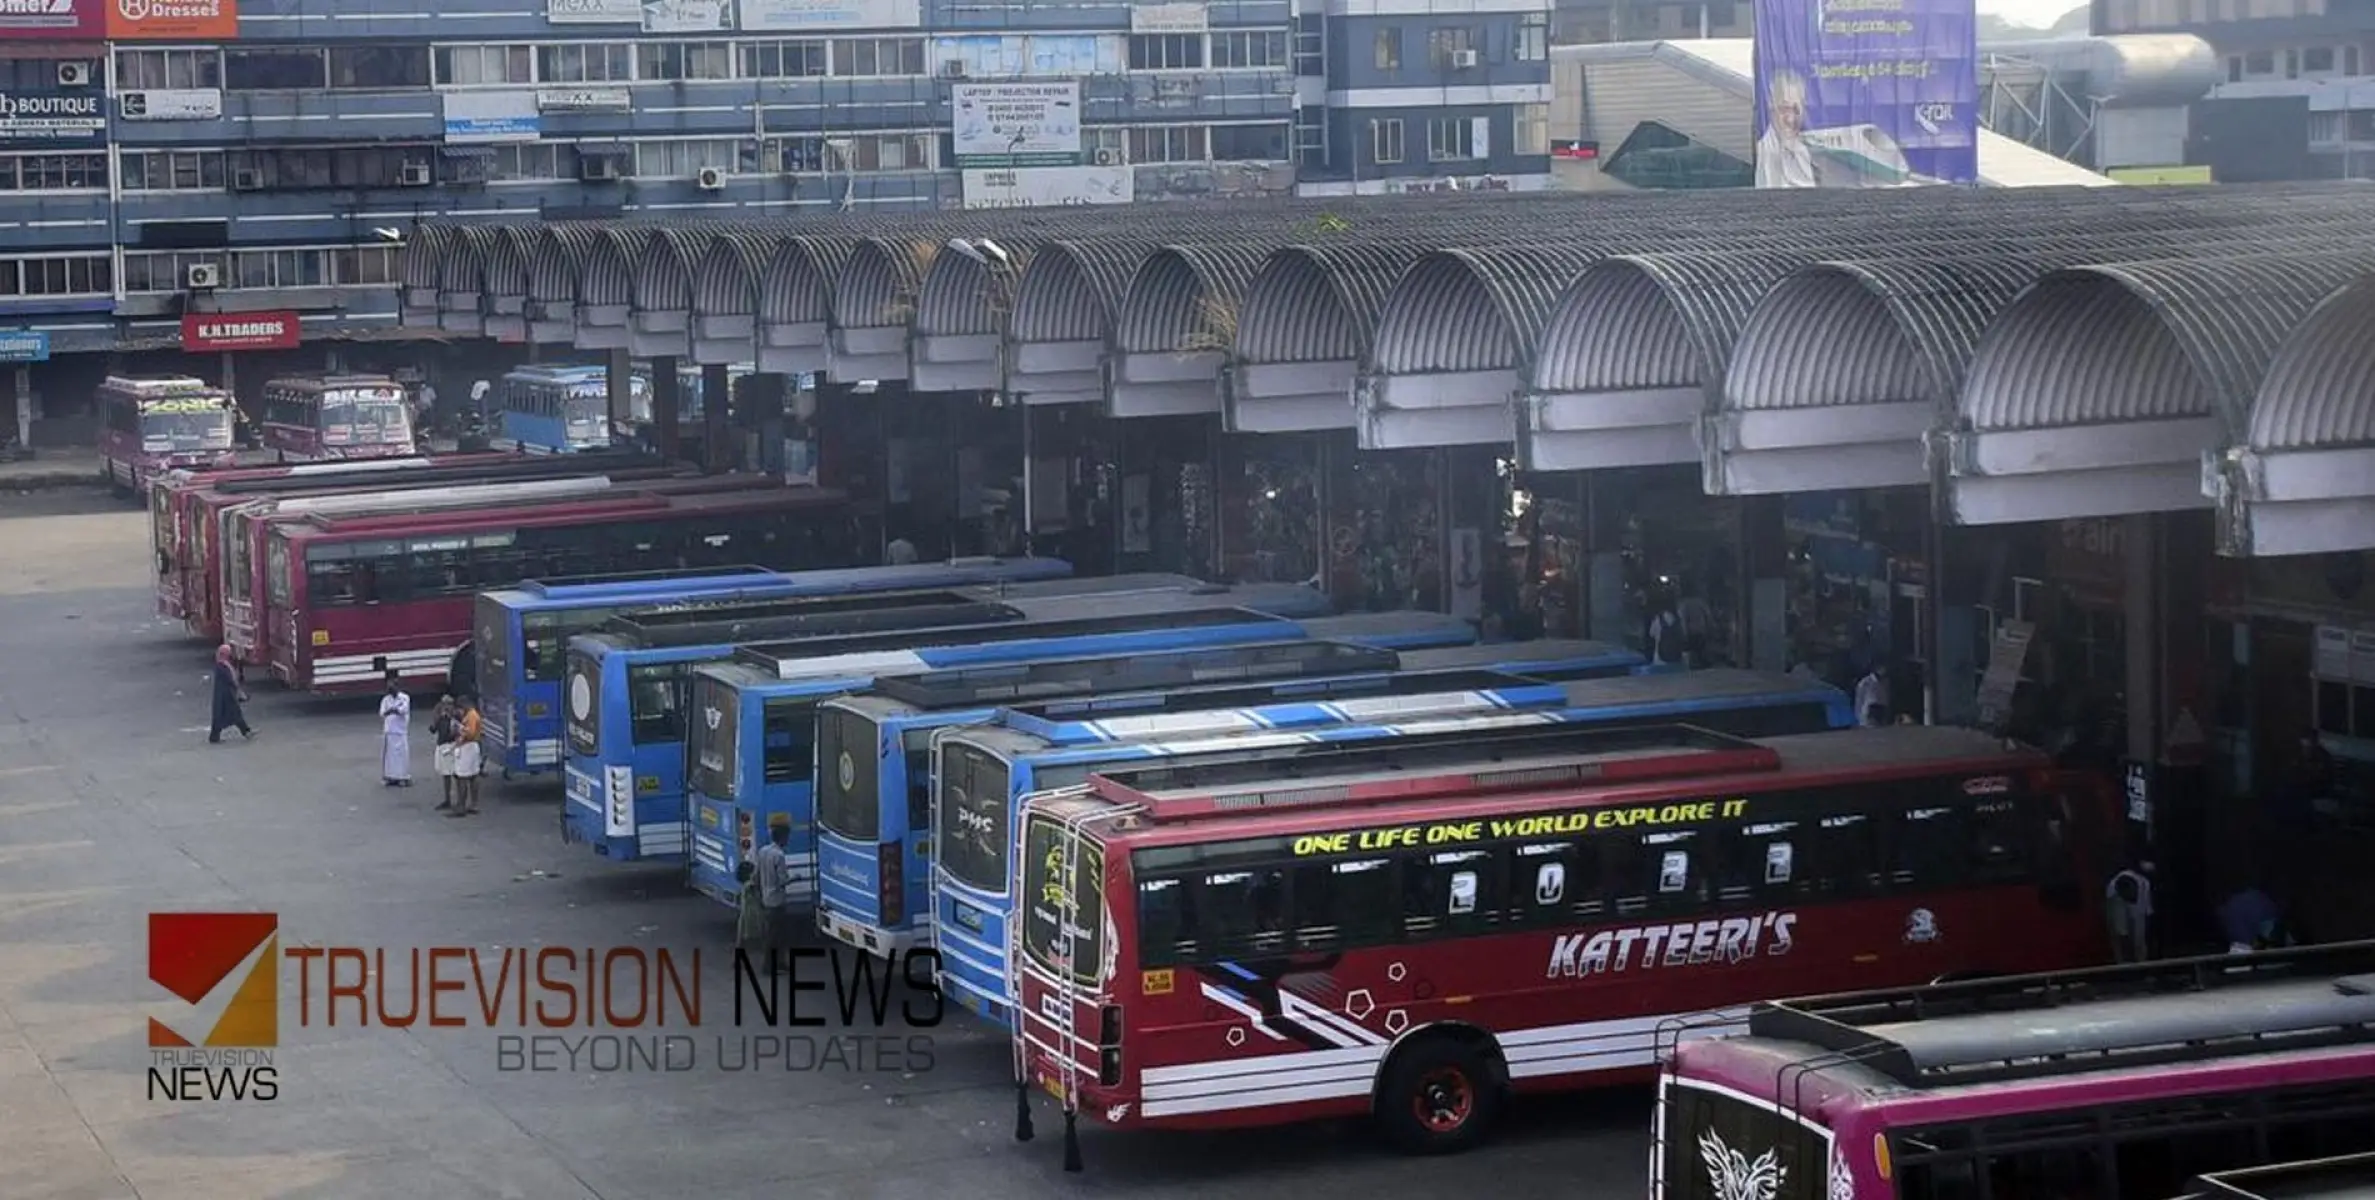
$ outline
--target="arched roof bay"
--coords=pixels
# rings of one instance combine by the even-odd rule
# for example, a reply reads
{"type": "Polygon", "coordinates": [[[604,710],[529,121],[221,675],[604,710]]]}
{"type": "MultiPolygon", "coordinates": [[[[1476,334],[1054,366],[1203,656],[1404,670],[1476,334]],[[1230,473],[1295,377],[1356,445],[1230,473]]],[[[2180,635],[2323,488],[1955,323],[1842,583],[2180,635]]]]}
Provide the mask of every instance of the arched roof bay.
{"type": "Polygon", "coordinates": [[[2293,329],[2273,356],[2236,443],[2213,456],[2204,482],[2216,499],[2219,551],[2233,555],[2281,555],[2375,551],[2375,271],[2334,290],[2293,329]]]}

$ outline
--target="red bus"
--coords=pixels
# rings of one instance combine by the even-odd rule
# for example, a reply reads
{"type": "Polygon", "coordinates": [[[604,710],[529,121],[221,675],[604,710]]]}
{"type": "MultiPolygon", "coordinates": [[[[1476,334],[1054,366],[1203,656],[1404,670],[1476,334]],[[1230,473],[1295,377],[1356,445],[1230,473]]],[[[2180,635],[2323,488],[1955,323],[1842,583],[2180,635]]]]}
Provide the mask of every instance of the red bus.
{"type": "Polygon", "coordinates": [[[417,447],[404,387],[391,378],[373,375],[279,377],[264,384],[262,442],[283,460],[314,461],[413,456],[417,447]]]}
{"type": "Polygon", "coordinates": [[[2099,894],[2113,809],[2104,781],[2054,772],[2045,754],[1964,729],[1901,726],[1746,740],[1681,726],[1602,730],[1588,754],[1462,762],[1456,739],[1426,754],[1369,749],[1331,771],[1329,747],[1282,765],[1124,770],[1029,802],[1015,858],[1018,1086],[1047,1088],[1075,1113],[1119,1127],[1222,1128],[1372,1114],[1402,1147],[1419,1153],[1461,1150],[1483,1137],[1509,1094],[1651,1078],[1654,1030],[1669,1015],[1840,986],[1906,984],[1962,973],[2073,967],[2107,957],[2099,894]]]}
{"type": "Polygon", "coordinates": [[[375,691],[388,668],[422,684],[443,679],[454,651],[469,639],[475,593],[526,579],[752,563],[784,570],[847,566],[873,555],[860,553],[842,495],[822,489],[775,487],[680,494],[640,490],[506,511],[471,509],[440,513],[306,518],[275,523],[267,533],[268,639],[273,674],[292,688],[320,692],[375,691]]]}
{"type": "Polygon", "coordinates": [[[230,394],[191,376],[129,377],[109,376],[97,387],[94,406],[100,418],[98,445],[109,481],[119,493],[140,493],[152,477],[174,468],[223,467],[235,461],[235,410],[230,394]]]}
{"type": "Polygon", "coordinates": [[[1724,1200],[1745,1194],[1781,1200],[2019,1200],[2170,1200],[2194,1180],[2275,1161],[2320,1160],[2375,1151],[2375,943],[2363,942],[2268,953],[2182,960],[1760,1004],[1749,1013],[1747,1037],[1689,1040],[1676,1026],[1656,1108],[1651,1195],[1659,1200],[1724,1200]]]}

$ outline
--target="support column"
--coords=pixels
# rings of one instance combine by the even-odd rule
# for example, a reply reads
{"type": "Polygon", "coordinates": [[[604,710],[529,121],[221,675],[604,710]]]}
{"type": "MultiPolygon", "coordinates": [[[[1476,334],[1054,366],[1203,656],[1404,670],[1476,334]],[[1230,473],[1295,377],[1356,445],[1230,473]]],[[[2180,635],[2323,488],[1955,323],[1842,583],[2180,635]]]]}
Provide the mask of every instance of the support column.
{"type": "Polygon", "coordinates": [[[632,414],[632,357],[626,349],[617,349],[606,352],[606,410],[612,430],[633,427],[632,414]]]}
{"type": "Polygon", "coordinates": [[[724,364],[703,364],[702,372],[704,466],[706,473],[719,474],[739,465],[739,457],[729,445],[731,439],[729,421],[732,398],[728,367],[724,364]]]}
{"type": "Polygon", "coordinates": [[[33,418],[33,400],[32,373],[29,365],[19,365],[14,372],[14,392],[17,433],[16,438],[20,448],[30,448],[33,418]]]}
{"type": "Polygon", "coordinates": [[[652,359],[652,415],[655,443],[661,456],[670,462],[679,461],[681,454],[679,434],[680,390],[678,359],[671,355],[652,359]]]}
{"type": "Polygon", "coordinates": [[[2161,715],[2162,590],[2158,576],[2160,520],[2156,515],[2144,514],[2122,518],[2123,592],[2125,599],[2125,697],[2128,757],[2145,762],[2158,762],[2164,722],[2161,715]]]}

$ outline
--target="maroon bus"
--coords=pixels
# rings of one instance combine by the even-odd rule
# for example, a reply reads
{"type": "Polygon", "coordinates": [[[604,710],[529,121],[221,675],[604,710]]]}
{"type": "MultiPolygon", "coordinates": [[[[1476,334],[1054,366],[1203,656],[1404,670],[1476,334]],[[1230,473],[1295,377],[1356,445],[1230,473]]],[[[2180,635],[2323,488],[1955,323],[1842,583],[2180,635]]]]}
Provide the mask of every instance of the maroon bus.
{"type": "Polygon", "coordinates": [[[174,468],[229,466],[234,460],[235,413],[230,394],[191,376],[128,377],[111,375],[98,386],[94,405],[100,417],[99,447],[109,481],[121,493],[141,493],[151,478],[174,468]]]}
{"type": "Polygon", "coordinates": [[[404,457],[416,453],[415,436],[404,388],[393,379],[374,375],[291,376],[272,380],[264,386],[263,444],[284,460],[309,461],[404,457]]]}

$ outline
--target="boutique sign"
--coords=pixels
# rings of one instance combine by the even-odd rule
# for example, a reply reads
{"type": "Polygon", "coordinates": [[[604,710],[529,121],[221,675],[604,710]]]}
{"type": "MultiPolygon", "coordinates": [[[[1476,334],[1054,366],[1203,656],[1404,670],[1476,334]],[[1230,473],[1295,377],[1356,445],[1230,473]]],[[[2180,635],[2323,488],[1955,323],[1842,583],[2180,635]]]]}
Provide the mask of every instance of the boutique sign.
{"type": "Polygon", "coordinates": [[[69,141],[96,140],[107,126],[103,98],[95,92],[82,94],[43,94],[16,92],[0,92],[0,141],[69,141]]]}

